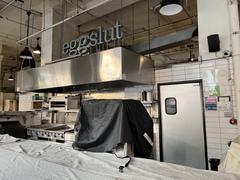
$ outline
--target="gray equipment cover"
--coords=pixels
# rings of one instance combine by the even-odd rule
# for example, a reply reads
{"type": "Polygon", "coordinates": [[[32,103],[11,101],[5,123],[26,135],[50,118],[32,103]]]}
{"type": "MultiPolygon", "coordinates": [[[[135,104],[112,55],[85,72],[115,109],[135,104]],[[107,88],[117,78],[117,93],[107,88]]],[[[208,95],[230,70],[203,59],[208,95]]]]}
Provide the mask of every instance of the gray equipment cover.
{"type": "Polygon", "coordinates": [[[73,147],[76,149],[97,152],[112,152],[118,145],[126,143],[133,144],[134,154],[137,157],[142,157],[146,158],[150,156],[152,148],[153,134],[153,123],[151,118],[146,110],[140,101],[134,100],[87,100],[89,101],[84,101],[81,107],[78,118],[75,125],[75,141],[73,147]]]}

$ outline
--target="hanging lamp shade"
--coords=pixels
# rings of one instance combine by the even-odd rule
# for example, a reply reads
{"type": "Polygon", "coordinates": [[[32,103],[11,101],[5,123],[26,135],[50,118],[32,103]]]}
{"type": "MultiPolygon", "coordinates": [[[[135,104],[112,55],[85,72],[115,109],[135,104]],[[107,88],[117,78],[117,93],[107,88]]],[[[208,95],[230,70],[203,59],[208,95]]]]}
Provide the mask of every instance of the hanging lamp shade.
{"type": "Polygon", "coordinates": [[[175,15],[181,12],[183,8],[181,4],[180,0],[162,0],[162,2],[159,10],[160,14],[168,16],[175,15]]]}
{"type": "Polygon", "coordinates": [[[197,28],[193,31],[192,36],[192,40],[194,41],[198,41],[198,28],[197,28]]]}
{"type": "Polygon", "coordinates": [[[13,81],[14,79],[12,74],[11,74],[8,79],[9,81],[13,81]]]}
{"type": "Polygon", "coordinates": [[[21,50],[20,57],[22,59],[33,59],[32,53],[30,51],[28,47],[24,47],[26,48],[22,51],[21,50]]]}
{"type": "Polygon", "coordinates": [[[39,40],[40,38],[38,36],[37,41],[37,46],[34,48],[33,53],[36,54],[41,54],[41,48],[39,44],[39,40]]]}
{"type": "MultiPolygon", "coordinates": [[[[22,52],[21,50],[20,57],[22,59],[24,60],[22,61],[27,60],[32,60],[33,58],[32,54],[28,47],[28,37],[26,41],[26,46],[24,50],[22,52]]],[[[26,21],[28,21],[27,26],[27,38],[29,35],[29,26],[31,11],[27,11],[28,20],[26,21]]]]}
{"type": "Polygon", "coordinates": [[[36,44],[38,45],[34,48],[33,53],[36,54],[41,54],[41,48],[39,44],[36,44]]]}

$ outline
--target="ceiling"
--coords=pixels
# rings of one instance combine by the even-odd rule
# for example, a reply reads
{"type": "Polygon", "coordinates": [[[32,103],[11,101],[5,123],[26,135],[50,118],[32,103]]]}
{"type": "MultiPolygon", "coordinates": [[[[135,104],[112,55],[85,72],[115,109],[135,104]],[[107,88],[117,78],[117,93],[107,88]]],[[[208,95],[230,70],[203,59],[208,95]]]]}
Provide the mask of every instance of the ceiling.
{"type": "Polygon", "coordinates": [[[197,4],[196,0],[184,0],[184,10],[180,13],[174,16],[165,16],[159,14],[158,9],[154,9],[159,4],[159,0],[149,0],[149,6],[148,4],[148,0],[144,0],[136,1],[133,5],[131,1],[122,0],[122,5],[120,0],[115,0],[111,5],[107,4],[105,6],[101,6],[101,8],[95,9],[81,15],[73,19],[71,22],[77,25],[80,25],[80,32],[83,33],[88,32],[94,29],[99,26],[105,27],[106,28],[112,26],[116,20],[120,20],[121,24],[123,25],[123,29],[125,36],[125,42],[130,45],[130,44],[148,40],[149,36],[148,35],[150,27],[150,38],[158,37],[161,36],[184,29],[185,28],[197,24],[197,4]],[[115,11],[114,7],[118,7],[119,9],[115,11]],[[106,12],[104,15],[102,9],[106,12]]]}
{"type": "MultiPolygon", "coordinates": [[[[150,41],[154,38],[164,36],[171,33],[177,32],[192,26],[197,26],[197,0],[183,0],[183,11],[177,15],[171,16],[165,16],[161,15],[158,11],[159,0],[141,0],[129,6],[124,7],[117,10],[109,14],[109,10],[112,6],[101,8],[85,13],[78,17],[73,19],[72,23],[80,26],[80,35],[95,29],[99,26],[106,28],[110,27],[114,24],[116,20],[120,20],[121,24],[123,25],[124,37],[124,45],[128,47],[137,44],[144,42],[150,41]],[[108,13],[105,15],[101,15],[98,13],[102,12],[102,8],[108,10],[108,13]]],[[[190,51],[189,45],[192,45],[191,50],[194,55],[192,56],[198,57],[198,42],[188,41],[181,44],[174,45],[173,47],[167,47],[167,50],[163,50],[153,53],[151,57],[154,59],[156,66],[160,66],[166,64],[185,62],[188,61],[190,55],[189,51],[190,51]]],[[[115,1],[120,7],[124,5],[118,3],[122,1],[115,1]]]]}
{"type": "MultiPolygon", "coordinates": [[[[183,0],[183,6],[184,8],[182,12],[173,16],[161,16],[158,11],[159,0],[112,0],[111,2],[84,13],[69,21],[76,26],[75,30],[80,32],[80,34],[88,32],[99,26],[107,28],[113,25],[118,18],[123,26],[124,36],[124,45],[129,46],[139,43],[148,41],[154,38],[184,29],[193,25],[197,25],[197,0],[183,0]],[[77,28],[79,24],[81,28],[77,28]]],[[[0,39],[3,43],[5,48],[5,61],[14,60],[15,67],[19,65],[17,58],[17,54],[21,51],[25,44],[25,42],[17,46],[16,42],[26,36],[27,24],[27,17],[26,12],[30,9],[32,13],[30,17],[30,34],[39,31],[42,27],[44,21],[42,18],[47,9],[53,7],[57,11],[61,17],[67,17],[87,9],[101,1],[102,0],[44,0],[24,0],[24,3],[17,1],[12,4],[4,11],[0,13],[0,39]],[[61,3],[65,1],[65,5],[61,3]],[[62,12],[65,12],[63,16],[62,12]]],[[[174,47],[168,47],[168,49],[159,51],[152,54],[152,58],[155,60],[157,65],[179,62],[184,61],[189,57],[189,50],[188,45],[193,44],[194,53],[198,56],[198,44],[195,42],[188,42],[174,47]]],[[[29,39],[30,47],[36,47],[36,37],[34,37],[29,39]]],[[[0,9],[8,4],[11,0],[0,0],[0,9]]]]}

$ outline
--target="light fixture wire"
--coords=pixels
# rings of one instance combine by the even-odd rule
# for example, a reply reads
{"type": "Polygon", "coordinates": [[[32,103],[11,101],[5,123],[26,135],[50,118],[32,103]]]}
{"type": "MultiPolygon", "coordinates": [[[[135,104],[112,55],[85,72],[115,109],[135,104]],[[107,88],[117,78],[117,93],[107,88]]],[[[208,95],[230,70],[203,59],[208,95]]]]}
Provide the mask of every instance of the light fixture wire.
{"type": "Polygon", "coordinates": [[[150,48],[150,42],[151,44],[150,39],[150,34],[151,36],[150,31],[150,0],[147,1],[148,13],[148,46],[149,54],[148,55],[151,59],[150,48]]]}
{"type": "MultiPolygon", "coordinates": [[[[34,14],[32,14],[32,25],[31,29],[33,31],[31,31],[33,35],[34,29],[33,30],[34,24],[34,14]]],[[[31,47],[33,39],[31,38],[30,45],[31,47]]]]}
{"type": "Polygon", "coordinates": [[[134,22],[135,24],[134,15],[135,11],[134,7],[134,3],[132,6],[132,45],[134,45],[134,41],[135,37],[134,38],[135,29],[134,22]]]}
{"type": "Polygon", "coordinates": [[[45,29],[45,15],[46,17],[45,8],[45,0],[43,0],[43,29],[45,29]]]}
{"type": "Polygon", "coordinates": [[[78,4],[78,0],[77,1],[76,5],[77,7],[77,15],[79,13],[78,4]]]}
{"type": "Polygon", "coordinates": [[[19,6],[21,6],[20,13],[20,39],[22,39],[22,4],[19,6]]]}
{"type": "MultiPolygon", "coordinates": [[[[28,20],[27,21],[27,37],[29,36],[29,30],[30,22],[31,8],[32,4],[32,0],[29,0],[29,11],[27,11],[28,20]]],[[[27,39],[26,44],[27,48],[28,46],[28,44],[29,40],[27,39]]]]}
{"type": "MultiPolygon", "coordinates": [[[[125,38],[124,35],[123,35],[121,43],[121,46],[124,46],[125,42],[125,38]]],[[[122,12],[121,14],[121,23],[123,27],[123,14],[122,12]]],[[[123,13],[123,1],[123,0],[121,0],[121,9],[123,13]]]]}

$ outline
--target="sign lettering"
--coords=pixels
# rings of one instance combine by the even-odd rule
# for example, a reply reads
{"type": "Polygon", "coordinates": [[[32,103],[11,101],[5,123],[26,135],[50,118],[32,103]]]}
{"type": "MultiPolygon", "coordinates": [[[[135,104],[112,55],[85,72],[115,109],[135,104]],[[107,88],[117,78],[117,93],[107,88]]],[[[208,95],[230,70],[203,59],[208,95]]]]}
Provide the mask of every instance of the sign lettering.
{"type": "Polygon", "coordinates": [[[113,41],[121,39],[123,36],[123,34],[121,30],[121,25],[119,21],[116,21],[116,24],[112,27],[108,29],[103,29],[101,26],[97,28],[97,30],[92,32],[87,35],[83,35],[72,41],[64,43],[63,48],[63,52],[64,56],[71,56],[78,55],[83,56],[89,54],[90,47],[95,47],[98,45],[104,44],[105,43],[109,43],[113,41]]]}

